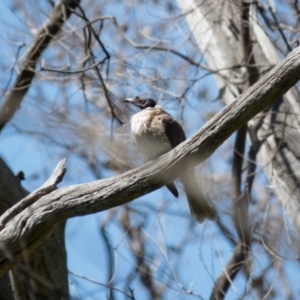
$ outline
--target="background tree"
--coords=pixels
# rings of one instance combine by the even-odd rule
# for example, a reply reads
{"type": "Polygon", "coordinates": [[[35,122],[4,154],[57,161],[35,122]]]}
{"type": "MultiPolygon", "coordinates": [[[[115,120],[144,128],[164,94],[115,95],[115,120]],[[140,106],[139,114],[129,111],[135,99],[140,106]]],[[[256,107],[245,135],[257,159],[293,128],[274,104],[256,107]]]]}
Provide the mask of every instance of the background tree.
{"type": "MultiPolygon", "coordinates": [[[[62,185],[67,186],[118,175],[144,163],[129,134],[128,121],[133,112],[122,105],[122,99],[139,94],[154,98],[181,122],[189,137],[224,107],[223,100],[228,104],[255,83],[293,49],[298,31],[299,14],[297,2],[291,4],[231,1],[168,1],[150,2],[86,1],[39,2],[27,0],[2,2],[1,30],[3,41],[1,67],[2,71],[0,119],[1,133],[1,155],[16,174],[21,168],[25,173],[24,187],[31,191],[37,188],[47,179],[59,160],[67,156],[67,172],[62,185]]],[[[225,297],[294,299],[299,292],[297,285],[293,285],[293,274],[298,271],[298,143],[298,91],[296,86],[280,99],[281,90],[274,85],[272,99],[277,101],[244,126],[199,167],[198,176],[204,191],[218,209],[219,220],[199,225],[190,218],[184,194],[177,201],[163,188],[127,205],[96,215],[68,221],[66,234],[70,293],[74,299],[110,298],[115,299],[137,298],[168,299],[172,297],[214,299],[225,297]]],[[[11,235],[20,237],[22,262],[16,260],[14,249],[18,249],[14,239],[8,244],[2,244],[2,257],[8,257],[13,268],[10,279],[15,299],[66,298],[68,293],[63,228],[45,227],[45,206],[50,203],[54,212],[58,211],[61,202],[51,202],[51,196],[62,194],[68,206],[68,196],[81,190],[81,186],[67,188],[42,197],[56,187],[57,179],[64,172],[63,167],[55,178],[31,197],[15,216],[8,214],[8,224],[2,231],[2,241],[9,241],[10,228],[17,228],[11,235]],[[36,229],[37,238],[29,244],[26,233],[40,211],[40,227],[36,229]],[[52,234],[47,240],[40,238],[52,234]],[[32,253],[40,242],[40,247],[32,253]]],[[[2,213],[28,193],[3,163],[0,180],[2,213]]],[[[83,198],[67,212],[62,209],[54,216],[49,213],[49,220],[55,217],[58,225],[68,217],[99,211],[127,201],[135,195],[124,192],[123,197],[107,204],[91,199],[89,207],[83,198]]],[[[294,70],[286,81],[284,64],[277,85],[287,87],[298,80],[294,70]]],[[[155,182],[150,186],[145,175],[145,182],[136,187],[136,195],[142,195],[160,186],[155,182]]],[[[1,286],[10,300],[8,279],[4,278],[1,286]]],[[[121,188],[130,184],[124,174],[121,188]]],[[[115,184],[112,179],[103,182],[102,188],[105,192],[105,183],[115,184]]],[[[206,136],[199,134],[199,148],[206,136]]],[[[9,264],[1,260],[2,271],[9,264]]],[[[211,132],[211,127],[206,126],[206,133],[211,132]]],[[[163,160],[153,166],[163,166],[163,160]]],[[[275,77],[269,77],[271,86],[275,77]]],[[[240,111],[238,106],[230,112],[240,111]]],[[[197,161],[206,158],[204,153],[197,161]]],[[[144,168],[146,174],[151,166],[144,168]]]]}

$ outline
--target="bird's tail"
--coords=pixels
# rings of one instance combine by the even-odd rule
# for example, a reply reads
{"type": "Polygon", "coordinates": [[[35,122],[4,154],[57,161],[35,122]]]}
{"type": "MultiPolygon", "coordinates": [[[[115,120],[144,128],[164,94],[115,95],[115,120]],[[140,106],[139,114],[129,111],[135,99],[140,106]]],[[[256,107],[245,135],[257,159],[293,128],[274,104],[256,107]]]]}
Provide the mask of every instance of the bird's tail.
{"type": "Polygon", "coordinates": [[[208,201],[201,190],[193,170],[190,170],[181,175],[180,180],[182,181],[192,216],[199,222],[203,222],[205,218],[212,220],[216,220],[216,213],[213,207],[208,201]]]}

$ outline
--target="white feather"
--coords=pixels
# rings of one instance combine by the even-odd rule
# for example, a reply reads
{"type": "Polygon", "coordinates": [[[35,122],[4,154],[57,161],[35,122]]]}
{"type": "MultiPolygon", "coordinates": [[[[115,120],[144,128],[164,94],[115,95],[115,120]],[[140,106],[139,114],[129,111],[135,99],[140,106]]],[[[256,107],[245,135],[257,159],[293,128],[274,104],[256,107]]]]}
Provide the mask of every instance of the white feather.
{"type": "Polygon", "coordinates": [[[147,122],[149,117],[149,113],[148,108],[132,116],[131,121],[131,129],[138,147],[145,159],[148,160],[156,159],[163,154],[171,150],[170,144],[166,136],[164,135],[159,136],[150,130],[147,122]]]}

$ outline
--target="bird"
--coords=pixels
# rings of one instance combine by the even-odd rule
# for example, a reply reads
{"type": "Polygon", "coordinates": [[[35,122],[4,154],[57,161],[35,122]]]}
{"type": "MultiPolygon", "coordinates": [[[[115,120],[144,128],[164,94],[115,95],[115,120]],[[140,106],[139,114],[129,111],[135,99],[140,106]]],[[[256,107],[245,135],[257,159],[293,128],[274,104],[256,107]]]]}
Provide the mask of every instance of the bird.
{"type": "MultiPolygon", "coordinates": [[[[186,136],[182,127],[172,116],[157,105],[156,101],[150,98],[142,98],[138,97],[132,98],[128,98],[122,101],[132,104],[141,109],[142,110],[132,116],[130,120],[131,128],[136,144],[146,161],[154,160],[177,146],[181,143],[186,140],[186,136]]],[[[215,220],[216,218],[216,213],[214,208],[207,200],[200,188],[196,178],[194,169],[188,169],[180,174],[179,178],[183,184],[184,189],[186,194],[191,214],[200,223],[206,219],[215,220]]],[[[175,197],[178,197],[179,193],[173,181],[165,185],[175,197]]]]}

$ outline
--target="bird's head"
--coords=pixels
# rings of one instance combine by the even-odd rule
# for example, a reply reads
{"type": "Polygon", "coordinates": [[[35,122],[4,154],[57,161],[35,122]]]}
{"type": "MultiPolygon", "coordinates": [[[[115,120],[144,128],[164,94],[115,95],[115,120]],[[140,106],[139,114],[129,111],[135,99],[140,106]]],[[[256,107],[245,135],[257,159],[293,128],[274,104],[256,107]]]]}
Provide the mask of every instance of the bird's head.
{"type": "Polygon", "coordinates": [[[156,101],[150,98],[141,98],[137,96],[138,97],[132,98],[128,98],[123,101],[123,102],[127,102],[133,104],[143,110],[149,107],[155,107],[156,105],[156,101]]]}

